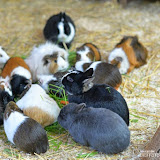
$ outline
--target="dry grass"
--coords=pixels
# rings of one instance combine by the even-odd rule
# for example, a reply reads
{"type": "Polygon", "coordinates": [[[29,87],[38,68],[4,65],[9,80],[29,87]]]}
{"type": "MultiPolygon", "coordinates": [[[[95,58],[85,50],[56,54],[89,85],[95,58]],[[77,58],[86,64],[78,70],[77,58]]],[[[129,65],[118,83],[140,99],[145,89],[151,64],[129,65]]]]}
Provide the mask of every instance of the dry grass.
{"type": "Polygon", "coordinates": [[[123,83],[120,88],[120,91],[127,101],[130,111],[130,119],[131,143],[129,148],[120,154],[108,156],[104,154],[99,154],[86,147],[76,144],[71,138],[67,132],[63,130],[60,126],[56,125],[54,129],[47,129],[50,145],[50,149],[47,153],[39,155],[30,155],[20,151],[8,142],[4,132],[3,127],[0,127],[0,159],[45,159],[75,159],[79,158],[90,159],[106,159],[110,160],[115,159],[139,159],[139,154],[146,143],[150,140],[160,123],[160,73],[160,42],[159,44],[160,26],[159,16],[160,10],[160,2],[152,3],[144,2],[143,3],[132,1],[126,9],[124,9],[115,3],[110,1],[102,2],[97,1],[67,0],[27,0],[23,1],[19,0],[0,0],[0,45],[6,48],[7,53],[11,56],[15,56],[29,55],[33,46],[44,42],[42,30],[48,17],[61,11],[66,11],[73,19],[77,27],[76,37],[72,46],[72,50],[79,46],[85,42],[92,42],[98,46],[104,55],[107,55],[120,40],[124,35],[138,35],[141,42],[146,46],[149,51],[148,64],[138,69],[136,69],[128,75],[123,75],[123,83]]]}

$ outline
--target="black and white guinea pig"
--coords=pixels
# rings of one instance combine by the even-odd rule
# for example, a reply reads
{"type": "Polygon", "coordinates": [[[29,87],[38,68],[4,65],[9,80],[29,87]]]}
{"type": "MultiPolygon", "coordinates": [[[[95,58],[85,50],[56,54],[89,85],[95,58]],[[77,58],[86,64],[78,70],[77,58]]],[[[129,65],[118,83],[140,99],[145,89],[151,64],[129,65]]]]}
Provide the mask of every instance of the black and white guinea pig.
{"type": "Polygon", "coordinates": [[[64,84],[65,89],[68,94],[68,97],[69,103],[86,103],[87,107],[89,107],[91,106],[95,108],[105,108],[110,110],[116,113],[123,118],[127,125],[129,125],[129,110],[126,102],[122,95],[116,90],[112,87],[108,85],[104,84],[98,85],[93,85],[93,81],[94,77],[92,76],[93,74],[93,69],[91,68],[84,72],[75,71],[72,72],[63,77],[62,82],[63,86],[64,84]]]}
{"type": "Polygon", "coordinates": [[[16,103],[21,110],[23,110],[23,113],[29,117],[35,120],[39,123],[44,127],[52,124],[57,121],[57,118],[59,114],[60,110],[59,106],[57,104],[54,99],[49,96],[42,87],[37,84],[32,84],[30,88],[22,98],[16,102],[16,103]]]}
{"type": "Polygon", "coordinates": [[[86,43],[81,46],[77,48],[76,49],[76,61],[84,61],[86,62],[99,61],[101,60],[101,55],[99,49],[94,44],[90,43],[86,43]]]}
{"type": "Polygon", "coordinates": [[[46,42],[46,43],[39,45],[41,46],[36,47],[35,46],[31,52],[31,55],[26,59],[25,60],[25,61],[28,65],[30,68],[32,74],[33,82],[35,82],[39,79],[37,79],[37,75],[41,75],[46,74],[44,75],[53,74],[59,71],[63,71],[67,70],[69,66],[68,57],[68,52],[56,45],[50,42],[46,42]]]}
{"type": "Polygon", "coordinates": [[[94,73],[93,74],[94,77],[93,82],[95,84],[107,84],[111,86],[117,90],[118,90],[118,89],[122,82],[122,77],[117,67],[111,64],[104,62],[101,61],[93,62],[86,63],[85,61],[78,61],[77,63],[76,61],[75,68],[76,70],[84,72],[85,71],[89,69],[89,68],[93,68],[94,73]]]}
{"type": "Polygon", "coordinates": [[[15,144],[19,149],[24,151],[28,153],[33,153],[31,154],[38,153],[36,154],[44,153],[49,149],[49,145],[47,136],[46,132],[40,124],[34,120],[24,115],[22,112],[14,102],[9,102],[6,107],[4,115],[4,129],[8,139],[11,143],[15,144]]]}
{"type": "Polygon", "coordinates": [[[22,94],[25,90],[29,88],[32,82],[32,79],[30,70],[28,66],[22,58],[18,57],[13,57],[8,60],[3,69],[1,74],[2,78],[6,78],[8,75],[10,83],[13,95],[16,96],[18,96],[22,94]]]}
{"type": "Polygon", "coordinates": [[[64,91],[64,87],[62,85],[61,80],[64,75],[68,73],[67,71],[65,72],[58,72],[52,75],[40,75],[36,76],[38,77],[38,82],[41,87],[48,93],[50,93],[56,95],[58,97],[64,97],[65,95],[64,91]]]}
{"type": "Polygon", "coordinates": [[[148,55],[148,52],[146,48],[138,41],[138,37],[136,36],[124,36],[123,38],[115,47],[110,53],[108,57],[108,62],[112,64],[117,66],[118,67],[121,74],[125,74],[131,72],[134,68],[138,68],[143,65],[146,64],[146,60],[148,55]]]}
{"type": "Polygon", "coordinates": [[[122,118],[117,114],[107,109],[101,108],[93,108],[91,105],[89,109],[85,105],[85,103],[78,104],[74,103],[70,103],[62,108],[58,118],[58,121],[61,126],[68,130],[71,135],[76,142],[81,144],[82,145],[88,146],[103,153],[110,154],[115,154],[123,151],[124,150],[129,146],[130,142],[130,132],[126,124],[122,118]]]}
{"type": "Polygon", "coordinates": [[[59,12],[61,13],[52,16],[48,19],[44,28],[43,33],[46,40],[51,41],[57,44],[61,47],[64,48],[63,44],[64,42],[67,46],[67,48],[70,48],[71,44],[72,40],[73,41],[76,31],[74,23],[70,17],[64,12],[59,12]]]}
{"type": "Polygon", "coordinates": [[[8,60],[10,58],[4,50],[2,46],[0,46],[0,68],[3,68],[4,65],[8,60]]]}

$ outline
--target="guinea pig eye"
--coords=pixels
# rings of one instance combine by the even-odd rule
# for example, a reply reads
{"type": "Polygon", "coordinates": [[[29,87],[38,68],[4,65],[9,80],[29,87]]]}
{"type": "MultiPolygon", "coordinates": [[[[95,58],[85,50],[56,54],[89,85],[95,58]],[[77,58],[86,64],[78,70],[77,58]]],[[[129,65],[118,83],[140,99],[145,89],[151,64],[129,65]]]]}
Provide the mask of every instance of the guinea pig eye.
{"type": "Polygon", "coordinates": [[[1,57],[2,57],[1,53],[0,56],[1,57]]]}
{"type": "Polygon", "coordinates": [[[54,60],[55,63],[57,63],[57,60],[54,60]]]}
{"type": "Polygon", "coordinates": [[[67,79],[69,82],[73,82],[74,80],[69,76],[68,75],[67,79]]]}

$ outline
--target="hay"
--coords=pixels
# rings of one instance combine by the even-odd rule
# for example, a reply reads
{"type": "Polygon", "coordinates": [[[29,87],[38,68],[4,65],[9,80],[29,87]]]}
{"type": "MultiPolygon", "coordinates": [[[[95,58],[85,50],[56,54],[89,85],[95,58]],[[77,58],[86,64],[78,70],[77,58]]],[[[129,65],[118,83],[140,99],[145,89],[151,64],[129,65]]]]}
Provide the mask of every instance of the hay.
{"type": "Polygon", "coordinates": [[[67,132],[57,124],[46,128],[49,139],[50,149],[45,154],[37,155],[30,155],[18,150],[15,146],[8,142],[4,132],[3,127],[0,127],[0,159],[30,159],[34,160],[39,159],[75,159],[79,158],[88,159],[106,159],[110,160],[117,159],[139,159],[140,151],[143,150],[144,146],[152,137],[160,123],[160,78],[160,46],[159,42],[160,28],[159,14],[160,10],[160,2],[152,3],[141,1],[132,1],[125,9],[113,2],[109,1],[101,2],[97,1],[71,0],[45,0],[47,1],[39,0],[34,1],[32,0],[19,1],[21,0],[0,0],[0,44],[5,48],[7,53],[11,56],[28,56],[34,45],[37,45],[44,42],[42,31],[46,21],[50,16],[61,11],[66,11],[73,19],[76,25],[76,36],[72,45],[71,51],[86,42],[91,42],[97,45],[100,49],[104,57],[107,57],[108,53],[114,48],[115,44],[119,42],[124,35],[138,35],[140,40],[149,51],[148,63],[144,66],[138,69],[136,69],[128,75],[123,75],[123,82],[119,90],[125,98],[128,104],[131,113],[130,118],[131,143],[127,150],[119,154],[111,155],[100,154],[88,148],[75,143],[67,132]]]}

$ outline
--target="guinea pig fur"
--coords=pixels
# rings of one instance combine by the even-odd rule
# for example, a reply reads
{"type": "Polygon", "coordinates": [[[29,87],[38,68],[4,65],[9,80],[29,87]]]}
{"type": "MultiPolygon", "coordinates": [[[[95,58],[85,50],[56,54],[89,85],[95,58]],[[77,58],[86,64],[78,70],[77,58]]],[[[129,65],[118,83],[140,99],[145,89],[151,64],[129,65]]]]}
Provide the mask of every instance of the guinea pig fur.
{"type": "Polygon", "coordinates": [[[33,84],[26,94],[19,100],[18,100],[16,104],[17,104],[20,109],[24,111],[22,112],[29,117],[35,120],[39,123],[44,127],[52,124],[57,121],[57,118],[59,114],[60,110],[60,109],[55,101],[51,98],[49,96],[42,87],[37,84],[33,84]]]}
{"type": "Polygon", "coordinates": [[[9,95],[9,93],[5,91],[5,90],[0,88],[0,125],[4,124],[3,123],[3,115],[7,104],[11,101],[13,101],[13,96],[9,95]]]}
{"type": "Polygon", "coordinates": [[[68,52],[54,44],[50,42],[46,42],[46,43],[39,45],[41,46],[36,47],[35,46],[31,52],[31,55],[25,60],[29,67],[30,67],[33,79],[33,82],[35,82],[39,79],[37,79],[37,75],[49,74],[53,74],[59,71],[63,71],[67,69],[69,67],[68,56],[69,55],[68,52]]]}
{"type": "Polygon", "coordinates": [[[62,84],[64,85],[65,89],[68,94],[68,97],[69,103],[86,103],[87,107],[89,107],[91,106],[95,108],[104,108],[109,109],[114,112],[121,116],[128,126],[129,124],[129,112],[127,104],[125,100],[121,94],[116,90],[110,86],[105,84],[93,85],[93,81],[94,77],[92,77],[93,73],[93,69],[91,68],[84,72],[77,71],[72,72],[64,76],[62,80],[62,84]]]}
{"type": "Polygon", "coordinates": [[[73,103],[71,103],[62,108],[62,109],[59,115],[58,120],[59,124],[63,127],[68,130],[71,135],[76,142],[81,144],[82,145],[88,146],[94,149],[107,154],[115,154],[121,152],[127,148],[129,146],[130,142],[130,132],[126,124],[122,118],[117,114],[107,109],[101,108],[97,108],[89,107],[91,108],[86,108],[84,103],[79,104],[73,103]]]}
{"type": "Polygon", "coordinates": [[[124,36],[122,40],[118,43],[109,55],[108,60],[109,63],[117,65],[121,74],[125,74],[131,72],[134,68],[138,68],[143,65],[146,64],[146,61],[148,53],[147,49],[138,41],[138,37],[136,36],[124,36]]]}
{"type": "Polygon", "coordinates": [[[24,115],[22,112],[14,102],[10,102],[6,107],[4,115],[4,129],[8,139],[11,143],[15,144],[19,149],[24,151],[28,153],[33,153],[31,154],[38,153],[36,154],[44,153],[49,149],[49,145],[47,136],[46,132],[40,124],[34,120],[24,115]]]}
{"type": "Polygon", "coordinates": [[[60,47],[64,48],[63,42],[64,43],[67,45],[67,48],[70,48],[72,42],[75,36],[75,33],[76,31],[74,23],[70,17],[64,12],[59,12],[61,13],[52,16],[48,19],[44,28],[43,32],[45,39],[54,43],[57,43],[60,47]]]}
{"type": "Polygon", "coordinates": [[[1,74],[2,78],[10,77],[9,78],[10,83],[12,90],[12,92],[14,96],[18,96],[22,94],[22,92],[26,90],[30,85],[32,83],[32,79],[30,70],[28,66],[22,58],[18,57],[13,57],[8,60],[3,69],[1,74]]]}
{"type": "Polygon", "coordinates": [[[76,61],[84,61],[86,62],[99,61],[101,60],[101,55],[99,50],[94,44],[90,43],[86,43],[76,49],[76,61]]]}
{"type": "Polygon", "coordinates": [[[77,61],[75,65],[75,69],[83,72],[89,69],[89,68],[93,68],[94,73],[93,74],[94,77],[93,82],[95,84],[107,84],[111,86],[117,90],[118,90],[118,89],[122,82],[122,77],[117,67],[111,64],[104,62],[100,61],[87,63],[83,61],[77,61]]]}
{"type": "Polygon", "coordinates": [[[3,68],[4,65],[8,60],[10,58],[7,54],[2,47],[1,45],[0,48],[0,68],[3,68]]]}

